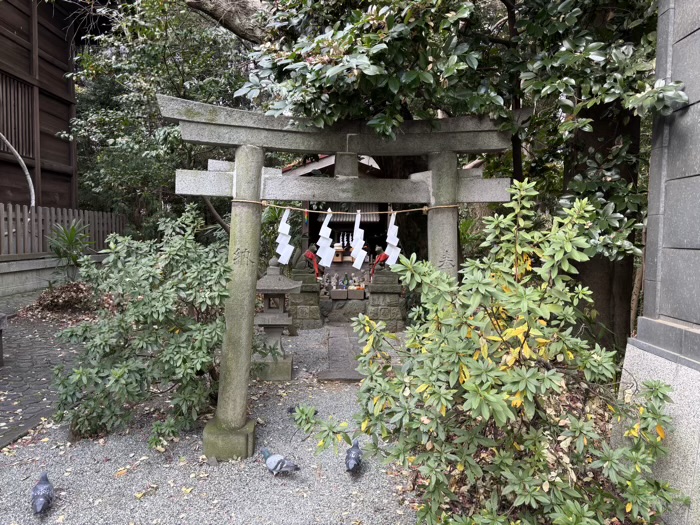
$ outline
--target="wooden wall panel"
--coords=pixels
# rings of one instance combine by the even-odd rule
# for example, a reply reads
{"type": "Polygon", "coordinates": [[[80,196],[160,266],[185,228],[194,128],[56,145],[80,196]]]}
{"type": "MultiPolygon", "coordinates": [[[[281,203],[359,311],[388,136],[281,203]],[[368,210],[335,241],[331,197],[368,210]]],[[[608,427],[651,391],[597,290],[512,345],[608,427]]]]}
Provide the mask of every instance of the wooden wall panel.
{"type": "Polygon", "coordinates": [[[42,172],[42,198],[43,206],[56,207],[70,207],[72,188],[72,179],[70,175],[44,170],[42,172]]]}
{"type": "Polygon", "coordinates": [[[9,71],[27,75],[31,74],[32,58],[31,49],[18,44],[15,40],[11,39],[4,33],[0,33],[0,70],[4,69],[9,71]]]}
{"type": "Polygon", "coordinates": [[[31,15],[29,11],[24,11],[20,5],[15,6],[10,1],[0,2],[0,27],[19,37],[25,41],[30,43],[31,29],[31,15]]]}
{"type": "Polygon", "coordinates": [[[39,83],[40,87],[55,93],[70,97],[71,93],[71,81],[65,77],[65,70],[56,66],[43,58],[39,58],[39,83]]]}
{"type": "Polygon", "coordinates": [[[18,164],[16,162],[0,160],[0,202],[7,203],[24,203],[29,202],[29,191],[25,176],[18,164]]]}
{"type": "MultiPolygon", "coordinates": [[[[32,86],[0,72],[0,130],[22,157],[34,158],[32,130],[33,108],[33,97],[32,86]]],[[[0,151],[10,152],[9,148],[2,142],[0,142],[0,151]]]]}
{"type": "Polygon", "coordinates": [[[70,60],[71,45],[65,34],[58,35],[49,29],[49,22],[43,19],[40,20],[39,43],[40,50],[44,52],[51,57],[63,63],[66,68],[70,60]]]}
{"type": "MultiPolygon", "coordinates": [[[[0,0],[0,130],[7,135],[26,161],[35,184],[37,195],[36,205],[76,207],[77,190],[75,146],[55,136],[57,132],[69,130],[70,117],[75,113],[74,87],[65,74],[72,70],[72,40],[71,18],[66,3],[59,0],[49,3],[42,0],[0,0]]],[[[0,177],[0,202],[29,205],[29,197],[14,178],[0,177]]],[[[13,161],[4,147],[0,146],[0,160],[8,167],[13,161]]],[[[9,173],[11,168],[2,168],[9,173]]]]}
{"type": "Polygon", "coordinates": [[[43,94],[40,97],[41,152],[42,161],[62,164],[67,167],[71,167],[71,143],[57,137],[56,134],[61,131],[67,131],[69,128],[70,112],[70,105],[65,102],[43,94]]]}

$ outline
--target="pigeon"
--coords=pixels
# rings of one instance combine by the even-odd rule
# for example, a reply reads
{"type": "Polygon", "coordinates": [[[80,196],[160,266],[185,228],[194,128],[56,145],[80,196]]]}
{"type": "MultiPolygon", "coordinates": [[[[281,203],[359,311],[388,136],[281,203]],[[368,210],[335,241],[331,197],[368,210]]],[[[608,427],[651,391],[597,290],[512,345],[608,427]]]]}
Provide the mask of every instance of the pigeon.
{"type": "Polygon", "coordinates": [[[41,478],[33,488],[31,497],[32,501],[32,506],[35,514],[41,514],[47,511],[50,507],[54,498],[54,488],[52,484],[48,479],[48,475],[45,471],[41,476],[41,478]]]}
{"type": "Polygon", "coordinates": [[[267,448],[263,448],[261,451],[268,469],[274,476],[281,473],[287,473],[300,470],[300,467],[285,458],[279,454],[271,454],[267,448]]]}
{"type": "Polygon", "coordinates": [[[345,462],[346,466],[346,470],[349,472],[355,473],[359,471],[361,465],[363,452],[359,447],[358,439],[354,439],[352,447],[347,450],[345,462]]]}

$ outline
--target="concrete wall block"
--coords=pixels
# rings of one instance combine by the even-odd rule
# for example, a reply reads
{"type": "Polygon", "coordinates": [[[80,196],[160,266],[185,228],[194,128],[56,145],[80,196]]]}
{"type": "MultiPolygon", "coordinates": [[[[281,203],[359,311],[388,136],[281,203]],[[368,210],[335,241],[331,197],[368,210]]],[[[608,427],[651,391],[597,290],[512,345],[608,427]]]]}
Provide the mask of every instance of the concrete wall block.
{"type": "Polygon", "coordinates": [[[673,12],[668,10],[662,11],[660,5],[657,26],[657,33],[658,37],[657,44],[656,71],[656,79],[667,79],[671,72],[671,63],[669,57],[672,51],[672,34],[673,12]]]}
{"type": "Polygon", "coordinates": [[[657,215],[663,213],[664,209],[663,205],[664,201],[664,184],[665,180],[664,165],[664,161],[666,150],[662,148],[652,150],[649,171],[648,215],[657,215]]]}
{"type": "Polygon", "coordinates": [[[641,317],[638,320],[637,338],[639,340],[678,354],[682,353],[683,331],[683,327],[663,321],[641,317]]]}
{"type": "Polygon", "coordinates": [[[653,319],[658,317],[658,305],[657,301],[658,291],[658,281],[645,280],[644,285],[644,293],[643,314],[645,317],[653,319]]]}
{"type": "Polygon", "coordinates": [[[666,180],[696,175],[700,173],[700,150],[697,146],[700,141],[700,127],[698,123],[700,119],[700,103],[677,111],[668,119],[670,126],[666,180]]]}
{"type": "Polygon", "coordinates": [[[698,290],[700,286],[700,251],[664,248],[661,254],[661,263],[659,267],[660,298],[659,303],[659,314],[695,324],[700,324],[700,309],[698,305],[698,290]]]}
{"type": "Polygon", "coordinates": [[[310,317],[309,314],[309,307],[305,306],[298,306],[297,309],[297,314],[296,316],[300,319],[307,319],[310,317]]]}
{"type": "Polygon", "coordinates": [[[700,330],[693,330],[686,328],[682,330],[683,335],[682,352],[683,357],[700,363],[700,330]]]}
{"type": "MultiPolygon", "coordinates": [[[[700,32],[695,32],[682,40],[673,44],[672,59],[672,72],[668,70],[668,76],[672,77],[672,80],[678,80],[683,82],[685,86],[685,92],[688,96],[690,105],[700,100],[700,70],[697,66],[700,61],[700,32]]],[[[698,13],[700,13],[700,3],[698,3],[698,13]]],[[[696,22],[700,27],[700,19],[696,22]]],[[[657,69],[659,62],[658,57],[657,60],[657,69]]],[[[659,52],[661,55],[661,48],[659,47],[659,52]]]]}
{"type": "Polygon", "coordinates": [[[674,20],[673,41],[677,42],[683,39],[695,31],[700,27],[700,4],[695,0],[674,0],[673,5],[675,13],[674,20]]]}
{"type": "MultiPolygon", "coordinates": [[[[665,191],[666,195],[665,199],[670,205],[665,209],[664,218],[663,247],[668,248],[700,249],[700,203],[698,199],[700,195],[700,176],[686,178],[667,181],[665,191]]],[[[700,48],[700,39],[697,44],[700,48]]]]}
{"type": "Polygon", "coordinates": [[[650,215],[647,219],[647,232],[646,239],[645,262],[645,278],[653,281],[657,280],[658,258],[661,249],[660,234],[660,228],[664,217],[660,215],[650,215]]]}

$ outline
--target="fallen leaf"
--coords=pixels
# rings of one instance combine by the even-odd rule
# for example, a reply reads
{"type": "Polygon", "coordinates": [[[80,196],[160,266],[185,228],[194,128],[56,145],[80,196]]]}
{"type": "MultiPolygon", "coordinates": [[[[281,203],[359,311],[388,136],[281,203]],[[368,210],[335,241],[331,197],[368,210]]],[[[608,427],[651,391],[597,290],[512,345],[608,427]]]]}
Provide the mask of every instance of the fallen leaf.
{"type": "Polygon", "coordinates": [[[194,487],[188,487],[190,488],[183,487],[182,490],[183,493],[186,494],[190,494],[192,491],[194,487]]]}

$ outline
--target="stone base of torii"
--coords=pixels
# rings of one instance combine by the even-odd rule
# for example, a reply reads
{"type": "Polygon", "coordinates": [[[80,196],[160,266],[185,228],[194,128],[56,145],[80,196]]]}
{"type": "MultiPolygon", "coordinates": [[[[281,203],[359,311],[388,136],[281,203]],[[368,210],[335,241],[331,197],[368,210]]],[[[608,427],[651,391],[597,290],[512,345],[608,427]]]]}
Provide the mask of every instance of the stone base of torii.
{"type": "Polygon", "coordinates": [[[163,117],[179,123],[184,141],[195,143],[236,147],[235,164],[211,161],[208,171],[177,170],[176,186],[177,194],[232,197],[229,254],[229,263],[233,269],[228,287],[230,295],[225,304],[226,333],[224,339],[216,416],[204,429],[204,454],[219,460],[250,457],[254,452],[254,422],[247,419],[247,392],[250,373],[261,224],[262,201],[382,202],[447,206],[428,211],[428,236],[429,260],[437,267],[454,277],[458,277],[458,204],[469,202],[504,202],[509,200],[510,179],[481,179],[481,170],[459,170],[457,157],[459,153],[500,152],[511,147],[510,135],[500,131],[495,123],[487,119],[464,117],[427,122],[417,121],[406,122],[397,132],[398,139],[394,141],[379,138],[362,122],[345,123],[320,131],[303,121],[272,117],[162,96],[158,96],[163,117]],[[336,178],[290,178],[263,166],[265,150],[336,154],[336,178]],[[429,171],[412,175],[409,180],[357,179],[357,155],[429,156],[429,171]]]}

